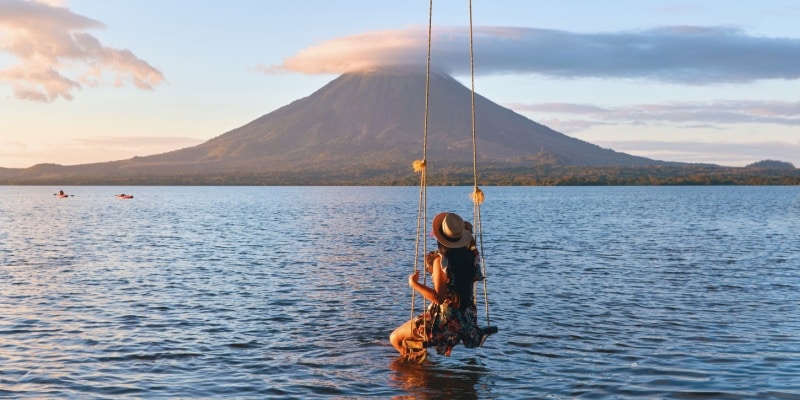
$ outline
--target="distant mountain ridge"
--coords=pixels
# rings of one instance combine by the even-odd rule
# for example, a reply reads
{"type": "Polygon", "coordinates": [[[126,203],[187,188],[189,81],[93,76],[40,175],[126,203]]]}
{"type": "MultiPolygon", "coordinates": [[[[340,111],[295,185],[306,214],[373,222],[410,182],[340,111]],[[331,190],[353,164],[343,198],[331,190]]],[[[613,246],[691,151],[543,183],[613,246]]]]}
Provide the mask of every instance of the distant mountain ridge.
{"type": "MultiPolygon", "coordinates": [[[[323,184],[331,177],[397,177],[411,174],[411,162],[422,157],[425,103],[425,69],[413,67],[393,67],[364,72],[343,74],[313,93],[199,145],[161,154],[111,162],[70,166],[42,165],[20,170],[0,170],[0,177],[13,175],[24,180],[81,178],[95,182],[134,182],[145,179],[160,181],[189,177],[215,182],[229,178],[262,176],[287,183],[293,178],[323,184]]],[[[681,164],[654,160],[613,151],[564,135],[476,94],[476,132],[479,164],[494,168],[523,168],[541,165],[595,166],[652,166],[681,164]]],[[[472,167],[472,148],[471,91],[447,74],[435,70],[430,77],[428,133],[428,159],[430,167],[451,171],[472,167]]]]}
{"type": "MultiPolygon", "coordinates": [[[[395,67],[360,73],[344,74],[309,96],[299,100],[195,147],[144,158],[138,161],[177,163],[207,162],[225,164],[248,164],[255,161],[272,169],[290,166],[294,169],[312,166],[315,162],[362,163],[365,158],[385,162],[408,164],[410,159],[421,158],[424,120],[425,86],[424,70],[412,67],[395,67]]],[[[574,165],[657,165],[663,162],[616,152],[563,135],[476,95],[478,145],[480,160],[499,163],[552,162],[574,165]]],[[[430,84],[428,135],[430,160],[455,164],[472,162],[471,94],[469,90],[451,77],[439,72],[432,72],[430,84]]]]}

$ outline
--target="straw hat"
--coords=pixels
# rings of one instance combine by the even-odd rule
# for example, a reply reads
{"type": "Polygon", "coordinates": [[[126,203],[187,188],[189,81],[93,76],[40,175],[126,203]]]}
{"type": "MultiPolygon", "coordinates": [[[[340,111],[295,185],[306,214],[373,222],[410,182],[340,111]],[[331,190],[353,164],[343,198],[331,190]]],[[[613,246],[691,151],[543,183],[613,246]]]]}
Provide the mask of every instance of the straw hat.
{"type": "Polygon", "coordinates": [[[435,216],[432,223],[433,233],[439,243],[449,248],[457,248],[467,246],[472,239],[472,234],[464,229],[464,221],[460,216],[454,213],[443,212],[435,216]]]}

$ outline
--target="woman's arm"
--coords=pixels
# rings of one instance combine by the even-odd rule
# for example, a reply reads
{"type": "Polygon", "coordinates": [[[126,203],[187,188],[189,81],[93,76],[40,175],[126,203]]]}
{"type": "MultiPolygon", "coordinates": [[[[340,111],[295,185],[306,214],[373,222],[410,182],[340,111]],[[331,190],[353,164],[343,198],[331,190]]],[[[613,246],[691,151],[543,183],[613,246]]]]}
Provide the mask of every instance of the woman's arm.
{"type": "Polygon", "coordinates": [[[419,274],[419,270],[409,276],[409,284],[413,289],[422,294],[425,298],[434,303],[441,304],[446,299],[447,287],[446,277],[441,266],[441,257],[439,256],[433,260],[432,272],[433,289],[418,282],[419,274]]]}

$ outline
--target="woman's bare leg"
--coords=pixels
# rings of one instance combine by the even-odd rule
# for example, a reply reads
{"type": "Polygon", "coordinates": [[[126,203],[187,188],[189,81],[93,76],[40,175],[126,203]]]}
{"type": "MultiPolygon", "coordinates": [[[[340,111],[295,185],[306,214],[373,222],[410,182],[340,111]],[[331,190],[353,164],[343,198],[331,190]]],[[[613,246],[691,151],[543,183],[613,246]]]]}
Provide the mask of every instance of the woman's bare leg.
{"type": "Polygon", "coordinates": [[[405,352],[403,348],[403,341],[408,338],[412,337],[412,326],[413,320],[410,320],[397,328],[391,333],[390,337],[390,341],[393,346],[401,355],[405,355],[405,352]]]}

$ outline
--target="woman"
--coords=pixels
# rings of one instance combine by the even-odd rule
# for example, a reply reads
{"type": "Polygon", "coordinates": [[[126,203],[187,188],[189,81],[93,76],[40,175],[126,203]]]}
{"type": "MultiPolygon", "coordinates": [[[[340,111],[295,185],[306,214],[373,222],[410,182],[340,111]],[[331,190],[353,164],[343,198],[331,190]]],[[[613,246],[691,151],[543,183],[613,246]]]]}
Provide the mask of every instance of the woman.
{"type": "MultiPolygon", "coordinates": [[[[477,254],[471,232],[471,226],[456,214],[444,212],[435,216],[432,223],[433,233],[438,243],[438,251],[429,253],[426,257],[426,270],[432,274],[433,287],[426,286],[418,282],[419,270],[408,277],[409,285],[432,303],[428,310],[394,330],[390,337],[391,343],[401,355],[407,356],[418,352],[403,343],[408,339],[419,342],[427,342],[427,347],[434,347],[438,353],[448,356],[454,346],[461,342],[468,348],[477,347],[482,341],[483,332],[477,325],[477,313],[473,293],[474,282],[483,279],[477,260],[477,254]]],[[[422,354],[427,352],[419,346],[416,350],[422,349],[422,354]]]]}

